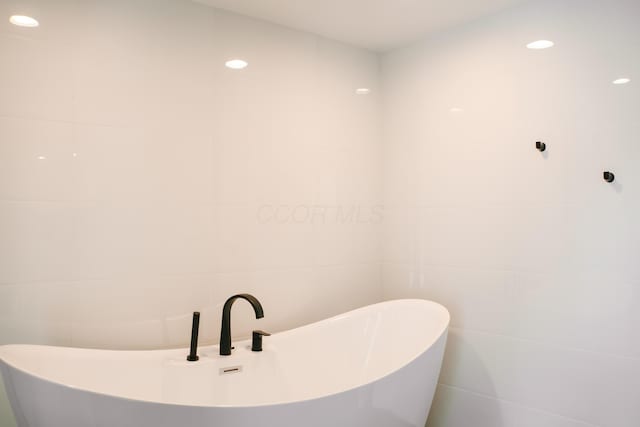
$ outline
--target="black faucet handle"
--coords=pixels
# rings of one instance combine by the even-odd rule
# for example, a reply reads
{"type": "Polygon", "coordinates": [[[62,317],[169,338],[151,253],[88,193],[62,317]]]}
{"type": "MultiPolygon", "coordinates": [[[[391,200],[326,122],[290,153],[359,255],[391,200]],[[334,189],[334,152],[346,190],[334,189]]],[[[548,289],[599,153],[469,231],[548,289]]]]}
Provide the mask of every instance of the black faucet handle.
{"type": "Polygon", "coordinates": [[[254,330],[252,334],[252,346],[251,350],[255,352],[259,352],[262,351],[262,337],[265,336],[270,336],[271,334],[267,332],[260,330],[254,330]]]}
{"type": "Polygon", "coordinates": [[[190,353],[187,357],[187,360],[191,362],[200,360],[197,355],[198,337],[199,326],[200,312],[193,312],[192,329],[190,349],[190,353]]]}

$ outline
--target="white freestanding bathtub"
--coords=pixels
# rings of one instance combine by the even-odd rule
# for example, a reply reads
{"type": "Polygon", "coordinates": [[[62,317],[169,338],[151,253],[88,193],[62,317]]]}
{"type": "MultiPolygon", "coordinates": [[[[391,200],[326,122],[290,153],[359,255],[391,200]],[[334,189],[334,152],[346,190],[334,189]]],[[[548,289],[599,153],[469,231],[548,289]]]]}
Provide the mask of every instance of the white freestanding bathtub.
{"type": "Polygon", "coordinates": [[[111,351],[24,345],[0,346],[0,363],[5,384],[19,427],[358,427],[424,427],[437,382],[445,346],[449,317],[447,310],[438,304],[423,300],[396,300],[369,306],[306,326],[265,337],[263,352],[252,352],[248,341],[235,342],[232,356],[219,356],[217,346],[201,347],[199,362],[186,362],[187,350],[132,351],[111,351]]]}

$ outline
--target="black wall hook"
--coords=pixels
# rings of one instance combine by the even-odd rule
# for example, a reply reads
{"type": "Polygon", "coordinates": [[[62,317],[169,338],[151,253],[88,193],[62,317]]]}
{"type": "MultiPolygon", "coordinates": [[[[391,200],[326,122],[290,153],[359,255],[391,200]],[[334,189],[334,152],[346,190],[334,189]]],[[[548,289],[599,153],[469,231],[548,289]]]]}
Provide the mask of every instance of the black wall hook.
{"type": "Polygon", "coordinates": [[[546,144],[540,141],[536,141],[536,150],[537,148],[540,152],[544,152],[546,149],[546,144]]]}
{"type": "Polygon", "coordinates": [[[615,179],[615,175],[612,173],[608,171],[606,171],[603,173],[603,177],[606,182],[610,183],[614,181],[615,179]]]}

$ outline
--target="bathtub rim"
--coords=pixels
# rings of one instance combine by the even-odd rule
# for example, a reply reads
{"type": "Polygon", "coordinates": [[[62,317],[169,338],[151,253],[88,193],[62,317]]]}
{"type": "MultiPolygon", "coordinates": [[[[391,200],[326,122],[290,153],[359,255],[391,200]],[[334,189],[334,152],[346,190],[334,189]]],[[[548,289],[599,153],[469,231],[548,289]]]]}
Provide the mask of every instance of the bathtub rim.
{"type": "MultiPolygon", "coordinates": [[[[282,335],[312,327],[325,322],[339,319],[352,313],[369,310],[377,306],[397,302],[426,302],[438,309],[444,314],[446,320],[433,340],[419,352],[411,357],[403,364],[391,371],[350,388],[344,389],[338,389],[334,392],[319,395],[303,399],[265,403],[237,405],[216,405],[190,404],[170,402],[161,402],[156,400],[132,398],[120,395],[105,393],[54,381],[24,369],[18,367],[2,358],[2,347],[8,347],[61,348],[123,354],[128,353],[136,353],[163,352],[183,349],[183,347],[165,349],[143,350],[111,350],[58,346],[23,344],[9,344],[0,346],[0,375],[4,369],[12,369],[36,380],[43,381],[52,385],[76,392],[88,393],[90,395],[146,404],[191,408],[210,409],[241,409],[288,405],[305,403],[340,395],[370,386],[391,376],[395,373],[408,367],[425,354],[440,341],[444,340],[446,344],[450,320],[450,313],[444,306],[434,301],[423,299],[394,299],[368,305],[308,324],[273,334],[274,335],[282,335]]],[[[208,349],[217,348],[217,344],[203,347],[208,349]]],[[[237,343],[249,343],[250,339],[245,339],[237,343]]],[[[7,379],[3,377],[3,381],[7,384],[7,379]]]]}

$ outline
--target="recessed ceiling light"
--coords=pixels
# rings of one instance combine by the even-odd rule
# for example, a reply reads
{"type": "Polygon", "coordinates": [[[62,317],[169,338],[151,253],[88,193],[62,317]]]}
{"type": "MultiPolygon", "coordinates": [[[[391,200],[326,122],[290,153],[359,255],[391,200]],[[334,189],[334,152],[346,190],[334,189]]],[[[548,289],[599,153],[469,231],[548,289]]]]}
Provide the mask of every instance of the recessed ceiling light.
{"type": "Polygon", "coordinates": [[[458,107],[452,107],[451,109],[450,107],[450,112],[453,113],[460,113],[464,111],[462,108],[458,107]]]}
{"type": "Polygon", "coordinates": [[[629,83],[632,80],[628,78],[619,78],[615,80],[612,83],[616,85],[620,85],[629,83]]]}
{"type": "Polygon", "coordinates": [[[37,159],[40,160],[45,160],[46,158],[47,157],[40,155],[42,156],[38,156],[37,159]]]}
{"type": "Polygon", "coordinates": [[[38,21],[32,17],[20,15],[14,15],[10,17],[9,21],[13,24],[17,26],[26,27],[38,27],[39,25],[38,21]]]}
{"type": "Polygon", "coordinates": [[[228,68],[237,70],[246,68],[249,64],[245,61],[240,59],[234,59],[226,62],[225,65],[228,68]]]}
{"type": "Polygon", "coordinates": [[[554,42],[547,40],[538,40],[527,44],[527,48],[532,49],[538,50],[541,49],[546,49],[551,47],[554,46],[554,42]]]}
{"type": "Polygon", "coordinates": [[[359,95],[368,95],[371,91],[371,89],[367,88],[360,88],[356,89],[355,93],[359,95]]]}

